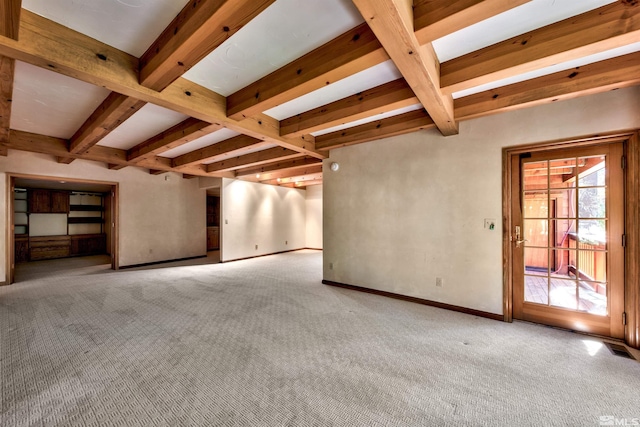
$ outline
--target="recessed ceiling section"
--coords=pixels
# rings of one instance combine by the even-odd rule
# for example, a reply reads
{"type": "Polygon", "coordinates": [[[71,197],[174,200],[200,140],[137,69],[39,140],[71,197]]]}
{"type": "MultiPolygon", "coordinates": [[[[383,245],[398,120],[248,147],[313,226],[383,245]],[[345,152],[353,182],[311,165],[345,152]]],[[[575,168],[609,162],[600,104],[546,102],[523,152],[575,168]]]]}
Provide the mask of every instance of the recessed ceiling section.
{"type": "Polygon", "coordinates": [[[38,67],[16,60],[15,67],[10,125],[12,129],[61,138],[69,139],[109,94],[108,90],[38,67]]]}
{"type": "Polygon", "coordinates": [[[213,52],[188,71],[183,77],[218,93],[227,96],[239,90],[320,46],[363,22],[362,18],[350,0],[324,0],[320,1],[278,0],[227,40],[213,52]]]}
{"type": "Polygon", "coordinates": [[[617,0],[534,0],[527,3],[436,40],[432,43],[440,62],[444,62],[519,35],[592,10],[614,2],[617,0]]]}
{"type": "Polygon", "coordinates": [[[321,88],[298,98],[266,111],[266,114],[278,120],[282,120],[327,104],[372,88],[397,79],[402,76],[391,60],[385,62],[321,88]]]}
{"type": "Polygon", "coordinates": [[[640,52],[640,42],[584,57],[578,59],[557,64],[530,72],[478,86],[466,90],[453,93],[453,98],[456,99],[489,90],[551,74],[558,72],[575,68],[636,52],[640,52]]]}
{"type": "Polygon", "coordinates": [[[376,115],[363,119],[347,123],[318,131],[311,134],[314,136],[319,136],[360,125],[372,122],[412,111],[418,110],[423,108],[421,104],[417,104],[410,106],[380,114],[376,115]]]}
{"type": "Polygon", "coordinates": [[[140,57],[182,9],[189,0],[22,0],[22,7],[46,18],[135,56],[140,57]]]}
{"type": "Polygon", "coordinates": [[[174,158],[182,155],[217,143],[232,138],[241,134],[237,132],[226,128],[224,128],[217,131],[175,148],[160,154],[161,157],[174,158]]]}
{"type": "Polygon", "coordinates": [[[139,144],[169,128],[187,119],[188,116],[178,113],[168,109],[151,104],[147,104],[101,140],[98,145],[114,148],[127,150],[139,144]]]}

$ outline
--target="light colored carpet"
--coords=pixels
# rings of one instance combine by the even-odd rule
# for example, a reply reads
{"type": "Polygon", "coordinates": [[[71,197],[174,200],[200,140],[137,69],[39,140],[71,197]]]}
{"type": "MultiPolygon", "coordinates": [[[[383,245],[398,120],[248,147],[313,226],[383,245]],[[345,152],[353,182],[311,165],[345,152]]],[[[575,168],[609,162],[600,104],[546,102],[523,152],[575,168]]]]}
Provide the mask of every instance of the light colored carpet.
{"type": "Polygon", "coordinates": [[[1,426],[53,426],[86,425],[146,426],[150,425],[281,426],[558,425],[599,425],[601,416],[631,419],[639,417],[640,363],[612,355],[597,339],[525,323],[509,324],[320,284],[322,253],[315,251],[301,251],[225,264],[185,266],[164,265],[152,269],[109,271],[106,266],[86,265],[74,271],[57,270],[43,279],[41,274],[23,275],[24,282],[0,289],[0,371],[2,399],[1,426]]]}

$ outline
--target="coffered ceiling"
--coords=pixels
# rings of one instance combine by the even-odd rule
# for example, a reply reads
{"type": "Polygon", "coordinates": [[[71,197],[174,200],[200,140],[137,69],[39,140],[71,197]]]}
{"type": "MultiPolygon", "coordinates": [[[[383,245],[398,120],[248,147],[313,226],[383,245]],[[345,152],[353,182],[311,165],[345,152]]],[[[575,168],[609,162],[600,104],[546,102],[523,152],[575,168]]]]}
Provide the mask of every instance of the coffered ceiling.
{"type": "Polygon", "coordinates": [[[640,3],[627,0],[237,0],[0,0],[0,61],[1,98],[0,155],[11,155],[11,149],[49,154],[64,164],[79,158],[106,163],[110,168],[143,167],[154,173],[177,171],[186,176],[225,176],[271,184],[303,187],[323,182],[321,161],[333,149],[436,126],[444,136],[458,133],[458,122],[489,114],[640,84],[640,3]]]}

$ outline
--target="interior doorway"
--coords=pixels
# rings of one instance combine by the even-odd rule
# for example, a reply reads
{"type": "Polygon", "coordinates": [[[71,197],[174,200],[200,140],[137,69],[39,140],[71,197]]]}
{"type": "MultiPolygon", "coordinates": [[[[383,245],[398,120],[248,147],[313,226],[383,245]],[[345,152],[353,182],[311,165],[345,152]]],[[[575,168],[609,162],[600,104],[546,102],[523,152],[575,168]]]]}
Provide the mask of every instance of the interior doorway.
{"type": "Polygon", "coordinates": [[[638,210],[637,197],[625,197],[625,192],[634,191],[634,184],[627,173],[638,174],[636,167],[624,171],[625,151],[637,150],[637,136],[627,135],[504,149],[504,155],[505,275],[505,320],[519,319],[617,339],[626,338],[631,345],[637,346],[637,261],[633,258],[636,248],[625,247],[628,228],[635,237],[638,226],[627,221],[638,210]]]}
{"type": "Polygon", "coordinates": [[[78,266],[80,258],[94,257],[92,262],[109,263],[112,269],[118,270],[118,183],[81,180],[70,178],[51,177],[17,174],[8,174],[7,185],[7,198],[8,220],[7,247],[8,283],[14,283],[16,279],[16,265],[24,266],[28,263],[30,267],[37,262],[47,262],[49,266],[44,270],[54,268],[51,263],[57,260],[74,258],[78,266]]]}

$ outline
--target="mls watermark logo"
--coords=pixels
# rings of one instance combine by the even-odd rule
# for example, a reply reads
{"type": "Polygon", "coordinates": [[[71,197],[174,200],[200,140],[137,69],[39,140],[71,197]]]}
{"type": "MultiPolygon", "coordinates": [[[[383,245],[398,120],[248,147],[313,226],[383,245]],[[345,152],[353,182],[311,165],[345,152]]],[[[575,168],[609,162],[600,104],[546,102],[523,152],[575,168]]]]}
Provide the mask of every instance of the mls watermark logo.
{"type": "Polygon", "coordinates": [[[600,424],[602,426],[640,426],[640,418],[618,418],[614,416],[609,415],[599,416],[600,424]]]}

